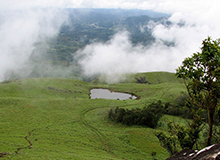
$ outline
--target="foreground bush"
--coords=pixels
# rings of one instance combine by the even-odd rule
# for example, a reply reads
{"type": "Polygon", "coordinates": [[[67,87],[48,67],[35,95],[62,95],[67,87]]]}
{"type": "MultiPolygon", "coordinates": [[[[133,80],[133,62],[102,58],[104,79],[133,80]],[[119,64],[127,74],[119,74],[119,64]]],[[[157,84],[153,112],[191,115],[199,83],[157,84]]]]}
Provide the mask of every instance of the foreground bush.
{"type": "Polygon", "coordinates": [[[127,125],[140,125],[147,126],[153,128],[155,128],[156,127],[159,120],[164,113],[164,107],[161,102],[161,101],[156,102],[158,103],[153,103],[142,109],[138,108],[134,108],[130,110],[117,107],[115,109],[111,109],[108,114],[108,118],[113,121],[117,123],[121,123],[127,125]]]}

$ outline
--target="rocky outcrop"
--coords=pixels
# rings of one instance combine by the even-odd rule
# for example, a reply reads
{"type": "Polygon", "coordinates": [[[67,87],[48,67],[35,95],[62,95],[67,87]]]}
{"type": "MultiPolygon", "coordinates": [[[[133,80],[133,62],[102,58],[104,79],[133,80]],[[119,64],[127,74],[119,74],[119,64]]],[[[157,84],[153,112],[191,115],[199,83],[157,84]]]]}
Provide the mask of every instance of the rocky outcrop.
{"type": "Polygon", "coordinates": [[[214,144],[214,145],[207,147],[199,151],[195,150],[187,149],[185,149],[171,157],[166,160],[220,160],[220,144],[214,144]]]}

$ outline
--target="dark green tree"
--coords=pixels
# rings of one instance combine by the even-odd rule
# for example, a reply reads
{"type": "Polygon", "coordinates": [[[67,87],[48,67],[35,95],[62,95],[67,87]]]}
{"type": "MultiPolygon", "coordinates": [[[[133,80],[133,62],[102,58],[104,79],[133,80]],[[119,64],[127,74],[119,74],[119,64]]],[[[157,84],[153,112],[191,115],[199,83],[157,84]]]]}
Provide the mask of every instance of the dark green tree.
{"type": "Polygon", "coordinates": [[[176,76],[183,79],[189,95],[191,103],[199,108],[203,108],[207,110],[209,130],[207,141],[207,146],[212,145],[212,139],[214,119],[214,115],[216,111],[219,102],[220,94],[220,39],[216,40],[212,40],[209,36],[208,38],[204,40],[202,44],[201,53],[198,52],[193,54],[192,57],[188,57],[183,61],[181,66],[176,70],[176,76]]]}

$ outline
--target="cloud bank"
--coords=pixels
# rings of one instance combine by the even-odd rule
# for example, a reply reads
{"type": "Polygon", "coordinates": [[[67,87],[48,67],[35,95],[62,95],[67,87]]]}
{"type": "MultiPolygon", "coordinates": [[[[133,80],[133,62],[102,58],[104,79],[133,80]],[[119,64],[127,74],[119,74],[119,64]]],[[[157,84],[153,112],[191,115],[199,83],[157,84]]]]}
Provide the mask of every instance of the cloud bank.
{"type": "MultiPolygon", "coordinates": [[[[220,13],[217,6],[220,6],[220,1],[213,0],[211,1],[196,1],[167,0],[161,1],[159,0],[152,3],[151,7],[158,11],[162,11],[166,13],[171,13],[171,16],[168,20],[173,24],[168,26],[158,23],[153,23],[149,25],[153,31],[153,35],[156,40],[149,48],[141,45],[134,47],[133,48],[129,39],[129,33],[117,33],[108,43],[95,43],[88,46],[83,50],[78,53],[86,55],[80,62],[86,75],[101,74],[105,74],[110,75],[120,73],[138,72],[161,71],[166,71],[175,72],[175,69],[180,65],[184,58],[191,56],[194,52],[200,51],[202,40],[210,36],[214,39],[220,38],[220,21],[217,20],[220,18],[220,13]],[[166,46],[163,42],[175,44],[172,46],[166,46]]],[[[145,1],[138,1],[137,3],[143,4],[145,1]]]]}

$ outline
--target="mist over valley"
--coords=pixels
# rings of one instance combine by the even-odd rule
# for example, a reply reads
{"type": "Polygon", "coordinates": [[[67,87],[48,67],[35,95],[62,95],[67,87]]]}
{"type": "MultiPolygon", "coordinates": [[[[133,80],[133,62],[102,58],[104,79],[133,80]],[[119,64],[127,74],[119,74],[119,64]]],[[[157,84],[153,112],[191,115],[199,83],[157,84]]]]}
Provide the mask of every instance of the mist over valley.
{"type": "MultiPolygon", "coordinates": [[[[1,39],[1,71],[0,80],[23,78],[40,77],[58,77],[80,79],[88,81],[101,74],[105,74],[108,77],[107,82],[115,82],[120,81],[121,77],[116,75],[128,73],[163,71],[174,72],[184,58],[189,55],[198,50],[201,45],[201,40],[205,38],[209,35],[217,37],[218,25],[215,25],[210,22],[204,22],[202,26],[199,17],[193,21],[187,15],[177,12],[170,14],[150,10],[130,9],[111,9],[85,8],[78,9],[71,8],[67,9],[63,8],[26,8],[24,9],[14,9],[1,11],[0,31],[1,39]],[[209,28],[213,28],[210,33],[209,28]]],[[[194,12],[190,12],[192,16],[196,16],[194,12]]]]}
{"type": "MultiPolygon", "coordinates": [[[[37,9],[31,10],[20,11],[9,11],[4,14],[6,20],[2,22],[2,28],[6,28],[5,24],[9,25],[8,32],[4,33],[5,38],[3,43],[6,49],[5,54],[7,60],[3,63],[1,79],[10,79],[38,77],[58,77],[87,79],[104,73],[98,70],[89,74],[84,63],[91,55],[91,51],[86,51],[91,47],[96,45],[105,47],[106,45],[112,48],[112,60],[118,60],[114,56],[115,54],[120,56],[121,52],[116,50],[121,47],[123,54],[128,54],[134,50],[139,50],[139,48],[148,47],[155,41],[155,39],[152,34],[152,27],[157,24],[163,23],[170,24],[167,20],[168,16],[169,15],[146,10],[101,9],[37,9]],[[109,46],[114,40],[121,41],[121,46],[109,46]],[[23,28],[19,31],[20,35],[15,33],[17,28],[23,28]],[[8,39],[11,35],[16,37],[12,40],[8,39]],[[16,19],[15,23],[12,19],[16,19]],[[12,65],[8,65],[8,63],[12,63],[12,65]],[[8,14],[12,16],[7,17],[8,14]],[[14,50],[10,51],[12,47],[14,50]]],[[[106,64],[109,63],[105,61],[102,56],[104,56],[109,59],[108,49],[103,48],[100,54],[102,55],[98,61],[106,64]]],[[[123,64],[125,59],[120,62],[124,68],[126,68],[123,64]]],[[[103,67],[95,65],[94,69],[103,67]]],[[[133,72],[133,70],[129,71],[129,67],[125,72],[133,72]]],[[[114,68],[111,71],[113,72],[118,69],[114,68]]],[[[106,67],[110,69],[111,66],[106,66],[106,67]]],[[[119,72],[124,72],[123,70],[119,72]]]]}

